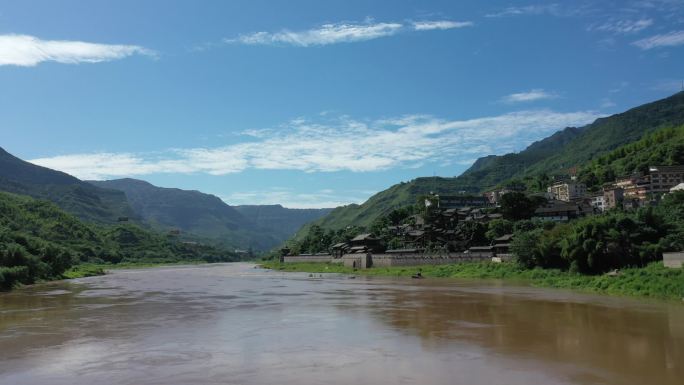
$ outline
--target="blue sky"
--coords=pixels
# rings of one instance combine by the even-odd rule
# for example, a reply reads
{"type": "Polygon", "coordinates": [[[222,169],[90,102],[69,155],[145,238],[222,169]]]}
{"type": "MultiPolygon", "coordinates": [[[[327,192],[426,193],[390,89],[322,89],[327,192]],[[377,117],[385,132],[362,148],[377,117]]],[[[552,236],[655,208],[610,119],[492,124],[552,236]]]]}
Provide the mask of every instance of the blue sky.
{"type": "Polygon", "coordinates": [[[684,0],[527,2],[507,1],[40,1],[0,1],[0,146],[21,158],[86,179],[141,178],[161,186],[200,190],[217,195],[230,204],[281,204],[291,207],[327,207],[361,201],[393,184],[420,176],[457,176],[480,156],[517,151],[565,126],[586,124],[598,118],[680,91],[684,72],[684,0]]]}

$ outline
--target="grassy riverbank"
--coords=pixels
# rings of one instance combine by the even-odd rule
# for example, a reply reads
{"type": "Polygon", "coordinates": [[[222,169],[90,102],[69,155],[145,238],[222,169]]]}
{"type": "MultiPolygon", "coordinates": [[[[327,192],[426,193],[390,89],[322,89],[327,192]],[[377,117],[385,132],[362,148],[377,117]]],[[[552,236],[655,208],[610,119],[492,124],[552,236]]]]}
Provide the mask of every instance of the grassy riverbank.
{"type": "Polygon", "coordinates": [[[398,276],[409,277],[420,270],[425,278],[463,278],[502,279],[527,283],[533,286],[571,289],[604,294],[633,296],[675,300],[684,300],[684,269],[667,269],[659,262],[653,263],[643,268],[631,268],[621,270],[618,275],[583,275],[552,269],[526,269],[514,263],[468,263],[434,266],[396,267],[356,270],[336,264],[316,263],[300,263],[284,264],[270,261],[261,263],[262,267],[280,271],[322,273],[337,273],[376,276],[398,276]]]}

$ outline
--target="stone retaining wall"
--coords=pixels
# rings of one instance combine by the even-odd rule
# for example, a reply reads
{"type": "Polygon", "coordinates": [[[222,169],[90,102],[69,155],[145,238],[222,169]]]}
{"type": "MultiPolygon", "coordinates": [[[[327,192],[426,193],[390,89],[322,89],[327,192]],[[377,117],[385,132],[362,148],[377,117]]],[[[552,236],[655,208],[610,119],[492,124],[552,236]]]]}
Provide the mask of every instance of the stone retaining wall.
{"type": "Polygon", "coordinates": [[[283,256],[283,263],[327,263],[332,262],[332,255],[313,255],[309,256],[303,255],[298,255],[296,256],[283,256]]]}
{"type": "Polygon", "coordinates": [[[283,257],[283,263],[341,263],[348,267],[357,268],[382,267],[403,266],[432,265],[438,265],[468,262],[499,262],[512,260],[513,256],[509,254],[495,255],[490,252],[483,252],[479,253],[454,253],[434,254],[412,253],[393,253],[375,254],[369,256],[365,254],[346,254],[341,258],[335,259],[330,255],[307,255],[287,256],[283,257]]]}
{"type": "Polygon", "coordinates": [[[679,252],[663,253],[663,261],[665,266],[671,268],[680,268],[684,267],[684,250],[683,252],[679,252]]]}
{"type": "Polygon", "coordinates": [[[440,255],[420,254],[378,254],[372,256],[372,267],[406,266],[429,265],[438,265],[459,263],[468,262],[477,262],[492,261],[492,253],[449,253],[440,255]]]}
{"type": "Polygon", "coordinates": [[[400,253],[382,254],[375,254],[370,256],[370,261],[367,261],[365,254],[346,254],[341,258],[346,267],[360,268],[375,267],[410,266],[427,265],[438,265],[468,262],[488,262],[493,261],[494,254],[487,252],[481,253],[457,253],[435,254],[412,253],[398,254],[400,253]]]}

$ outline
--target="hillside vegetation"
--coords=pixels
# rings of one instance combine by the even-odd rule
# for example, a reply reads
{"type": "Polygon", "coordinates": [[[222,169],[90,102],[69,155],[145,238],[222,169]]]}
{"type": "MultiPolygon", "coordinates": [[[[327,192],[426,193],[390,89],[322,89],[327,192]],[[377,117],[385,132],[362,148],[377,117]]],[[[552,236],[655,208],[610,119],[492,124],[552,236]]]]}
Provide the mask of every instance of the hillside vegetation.
{"type": "Polygon", "coordinates": [[[98,225],[84,222],[62,210],[54,204],[46,201],[36,200],[29,197],[0,192],[0,289],[8,289],[17,284],[29,284],[37,281],[61,278],[65,271],[72,266],[81,263],[173,262],[202,260],[211,262],[238,260],[234,254],[213,247],[184,243],[177,239],[145,230],[133,224],[117,225],[98,225]]]}
{"type": "Polygon", "coordinates": [[[84,220],[99,223],[116,223],[119,217],[126,217],[134,219],[134,212],[128,204],[125,194],[119,191],[101,188],[91,185],[65,173],[38,166],[22,160],[12,155],[0,147],[0,190],[12,193],[26,195],[39,199],[49,200],[64,210],[84,220]]]}
{"type": "Polygon", "coordinates": [[[622,146],[615,150],[596,158],[585,166],[581,167],[579,175],[580,181],[586,184],[588,188],[597,190],[605,183],[614,181],[616,177],[627,175],[636,172],[647,172],[650,165],[677,165],[684,164],[684,125],[672,128],[664,128],[646,136],[640,140],[630,144],[622,146]]]}
{"type": "Polygon", "coordinates": [[[53,202],[62,209],[84,221],[102,224],[117,224],[121,218],[157,231],[180,230],[186,237],[228,248],[252,249],[258,251],[266,251],[280,244],[289,238],[305,223],[329,213],[328,209],[305,210],[289,209],[278,206],[230,206],[214,195],[182,189],[157,187],[145,181],[127,178],[118,180],[85,182],[65,173],[32,164],[16,157],[0,148],[0,191],[24,195],[53,202]]]}

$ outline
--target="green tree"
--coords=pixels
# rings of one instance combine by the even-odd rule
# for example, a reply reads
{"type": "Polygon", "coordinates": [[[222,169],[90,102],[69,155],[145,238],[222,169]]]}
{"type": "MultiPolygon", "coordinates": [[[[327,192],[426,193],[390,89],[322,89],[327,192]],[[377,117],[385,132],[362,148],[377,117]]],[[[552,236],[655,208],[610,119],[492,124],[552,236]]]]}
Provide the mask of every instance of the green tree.
{"type": "Polygon", "coordinates": [[[497,219],[490,221],[487,225],[487,230],[485,235],[487,239],[491,241],[506,234],[513,233],[514,227],[514,223],[508,220],[504,219],[497,219]]]}
{"type": "Polygon", "coordinates": [[[500,210],[504,218],[508,220],[515,221],[530,219],[534,214],[535,210],[544,202],[543,198],[535,197],[531,198],[520,192],[511,192],[502,196],[500,204],[501,205],[500,210]]]}

